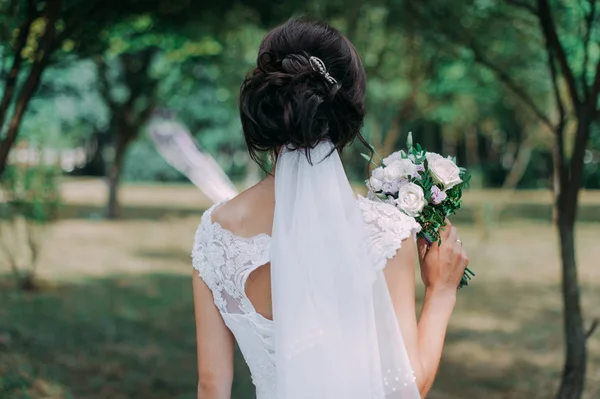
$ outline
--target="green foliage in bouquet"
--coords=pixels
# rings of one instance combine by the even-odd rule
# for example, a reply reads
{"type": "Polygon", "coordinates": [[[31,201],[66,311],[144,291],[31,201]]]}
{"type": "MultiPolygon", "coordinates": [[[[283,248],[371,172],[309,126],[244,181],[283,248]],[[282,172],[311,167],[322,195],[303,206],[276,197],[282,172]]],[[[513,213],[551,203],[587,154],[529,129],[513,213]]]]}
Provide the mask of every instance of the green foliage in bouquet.
{"type": "MultiPolygon", "coordinates": [[[[413,145],[412,136],[409,132],[407,143],[407,149],[398,151],[385,159],[380,158],[383,166],[376,165],[370,158],[363,154],[379,171],[379,175],[387,173],[386,169],[398,161],[405,172],[400,177],[392,178],[386,177],[386,184],[381,185],[376,176],[372,176],[377,186],[370,180],[366,183],[371,194],[383,201],[392,204],[408,215],[415,218],[422,228],[417,237],[426,239],[430,244],[436,242],[442,244],[440,232],[446,225],[447,218],[455,213],[461,207],[463,189],[469,185],[470,175],[466,169],[456,166],[455,158],[445,158],[438,154],[428,152],[419,144],[413,145]],[[406,205],[401,197],[402,187],[411,186],[409,195],[412,195],[413,203],[406,205]],[[415,197],[422,205],[414,209],[414,201],[415,197]]],[[[475,274],[467,267],[460,283],[459,288],[465,287],[475,274]]],[[[397,163],[395,171],[391,174],[398,173],[397,163]]]]}

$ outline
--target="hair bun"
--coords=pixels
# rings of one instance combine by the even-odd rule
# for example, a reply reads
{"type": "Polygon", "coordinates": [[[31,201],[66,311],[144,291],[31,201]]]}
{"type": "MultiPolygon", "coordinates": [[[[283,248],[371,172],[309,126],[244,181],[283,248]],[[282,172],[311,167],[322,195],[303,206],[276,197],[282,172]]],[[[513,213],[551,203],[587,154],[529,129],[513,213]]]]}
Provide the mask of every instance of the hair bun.
{"type": "Polygon", "coordinates": [[[337,30],[317,22],[301,20],[292,20],[267,34],[263,40],[257,60],[257,66],[247,77],[241,86],[240,97],[240,115],[247,144],[252,158],[257,161],[259,152],[275,152],[283,145],[290,145],[296,148],[313,148],[321,141],[330,139],[339,151],[360,134],[364,116],[364,89],[365,79],[364,70],[356,52],[350,43],[337,30]],[[324,71],[311,65],[311,56],[318,57],[323,65],[324,71]]]}
{"type": "Polygon", "coordinates": [[[311,67],[308,57],[302,54],[288,54],[281,62],[283,71],[290,74],[305,73],[310,71],[311,67]]]}

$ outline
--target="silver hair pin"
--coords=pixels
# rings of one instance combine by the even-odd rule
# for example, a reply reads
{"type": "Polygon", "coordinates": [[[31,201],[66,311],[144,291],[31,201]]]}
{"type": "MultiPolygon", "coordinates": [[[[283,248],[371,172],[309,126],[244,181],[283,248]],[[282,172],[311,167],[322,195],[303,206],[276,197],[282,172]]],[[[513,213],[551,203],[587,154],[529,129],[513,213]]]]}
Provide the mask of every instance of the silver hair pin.
{"type": "Polygon", "coordinates": [[[313,69],[323,75],[327,82],[331,84],[332,85],[337,85],[338,83],[336,79],[329,74],[324,63],[320,58],[313,56],[309,57],[309,61],[313,69]]]}

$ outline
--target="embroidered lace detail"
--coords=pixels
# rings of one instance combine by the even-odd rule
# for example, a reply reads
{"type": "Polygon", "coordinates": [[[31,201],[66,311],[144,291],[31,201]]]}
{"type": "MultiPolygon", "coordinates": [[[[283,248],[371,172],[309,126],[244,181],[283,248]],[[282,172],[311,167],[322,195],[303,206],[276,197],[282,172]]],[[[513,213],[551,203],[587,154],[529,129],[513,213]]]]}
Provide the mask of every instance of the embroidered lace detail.
{"type": "Polygon", "coordinates": [[[249,238],[240,237],[223,228],[220,224],[212,221],[211,216],[218,203],[205,212],[196,233],[192,257],[193,266],[213,293],[215,304],[222,313],[250,313],[255,311],[244,291],[247,278],[255,269],[269,262],[270,236],[263,234],[249,238]]]}
{"type": "MultiPolygon", "coordinates": [[[[192,264],[213,294],[214,302],[228,327],[235,337],[252,375],[252,380],[256,388],[257,399],[275,399],[276,370],[274,361],[273,322],[258,314],[245,293],[245,284],[250,274],[259,267],[269,262],[271,237],[263,234],[248,238],[239,237],[224,228],[218,223],[212,221],[212,213],[221,204],[216,204],[206,211],[196,232],[192,255],[192,264]]],[[[366,224],[369,253],[373,260],[373,265],[378,269],[383,269],[388,259],[392,258],[404,240],[419,231],[420,227],[413,218],[408,217],[391,205],[359,197],[357,203],[363,215],[366,224]]]]}
{"type": "Polygon", "coordinates": [[[366,226],[367,234],[369,239],[368,252],[373,260],[375,269],[380,270],[384,268],[388,260],[394,256],[402,244],[402,241],[419,232],[421,228],[415,219],[403,213],[398,209],[392,205],[379,201],[369,199],[359,196],[357,202],[359,208],[362,212],[366,226]]]}
{"type": "Polygon", "coordinates": [[[256,388],[258,399],[275,399],[275,375],[273,331],[273,322],[258,314],[245,293],[245,285],[249,275],[257,268],[269,262],[270,246],[270,237],[264,234],[249,238],[240,237],[223,228],[220,224],[212,221],[212,212],[221,204],[217,204],[205,212],[196,233],[192,256],[193,267],[197,270],[200,276],[213,293],[214,302],[221,314],[225,323],[234,335],[251,373],[253,382],[256,388]]]}

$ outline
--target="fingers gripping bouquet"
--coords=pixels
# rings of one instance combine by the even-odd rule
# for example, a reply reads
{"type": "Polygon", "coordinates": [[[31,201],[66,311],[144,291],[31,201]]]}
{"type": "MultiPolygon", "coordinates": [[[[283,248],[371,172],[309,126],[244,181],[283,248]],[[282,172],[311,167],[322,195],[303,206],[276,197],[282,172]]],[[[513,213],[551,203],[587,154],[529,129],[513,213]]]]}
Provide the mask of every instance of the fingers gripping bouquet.
{"type": "MultiPolygon", "coordinates": [[[[444,157],[439,154],[425,151],[419,144],[413,147],[411,133],[407,141],[407,151],[402,150],[394,153],[382,160],[383,165],[377,165],[366,184],[368,189],[368,197],[390,203],[407,215],[414,218],[422,226],[418,236],[424,238],[430,243],[437,242],[441,245],[440,231],[446,224],[445,220],[449,215],[453,214],[460,208],[463,188],[467,185],[470,177],[465,169],[457,166],[454,159],[444,157]]],[[[467,267],[460,283],[459,288],[465,287],[475,274],[467,267]]]]}

